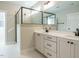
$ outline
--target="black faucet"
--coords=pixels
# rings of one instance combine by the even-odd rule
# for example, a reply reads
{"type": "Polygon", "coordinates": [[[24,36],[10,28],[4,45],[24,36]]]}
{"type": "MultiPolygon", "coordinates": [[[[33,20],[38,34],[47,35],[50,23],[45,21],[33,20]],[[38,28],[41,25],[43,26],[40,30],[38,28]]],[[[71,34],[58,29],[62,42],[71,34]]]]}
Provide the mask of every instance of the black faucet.
{"type": "Polygon", "coordinates": [[[76,28],[75,36],[79,36],[79,28],[76,28]]]}
{"type": "Polygon", "coordinates": [[[45,27],[45,32],[49,32],[50,31],[46,28],[45,27]]]}

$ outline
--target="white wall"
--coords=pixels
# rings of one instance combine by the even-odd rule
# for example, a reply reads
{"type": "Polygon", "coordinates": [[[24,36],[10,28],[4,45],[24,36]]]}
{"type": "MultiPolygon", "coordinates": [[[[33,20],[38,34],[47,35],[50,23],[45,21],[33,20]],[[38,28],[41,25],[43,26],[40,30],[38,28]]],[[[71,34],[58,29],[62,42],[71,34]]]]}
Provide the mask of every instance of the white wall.
{"type": "MultiPolygon", "coordinates": [[[[18,33],[17,31],[18,37],[16,38],[19,38],[17,41],[21,51],[25,50],[26,51],[35,49],[34,48],[34,39],[33,35],[34,31],[39,31],[43,30],[43,25],[39,25],[29,24],[21,24],[23,25],[18,25],[17,30],[18,28],[18,33]]],[[[53,27],[52,30],[55,30],[56,28],[57,27],[53,27]]]]}
{"type": "Polygon", "coordinates": [[[35,30],[41,30],[42,29],[42,25],[37,25],[29,24],[25,25],[27,24],[23,24],[21,25],[17,25],[17,31],[18,29],[17,34],[18,41],[17,39],[17,41],[20,51],[27,50],[25,51],[32,50],[34,49],[34,43],[33,34],[35,30]]]}
{"type": "Polygon", "coordinates": [[[9,44],[14,43],[15,37],[15,14],[18,9],[19,9],[19,6],[15,6],[6,4],[0,4],[0,10],[5,12],[6,14],[6,18],[5,16],[6,20],[5,18],[6,23],[5,21],[6,25],[6,43],[9,44]]]}
{"type": "Polygon", "coordinates": [[[67,26],[66,27],[67,31],[70,31],[75,32],[77,27],[78,29],[79,27],[79,12],[74,12],[76,13],[71,13],[67,15],[67,26]],[[69,28],[69,29],[68,30],[68,28],[69,28]]]}

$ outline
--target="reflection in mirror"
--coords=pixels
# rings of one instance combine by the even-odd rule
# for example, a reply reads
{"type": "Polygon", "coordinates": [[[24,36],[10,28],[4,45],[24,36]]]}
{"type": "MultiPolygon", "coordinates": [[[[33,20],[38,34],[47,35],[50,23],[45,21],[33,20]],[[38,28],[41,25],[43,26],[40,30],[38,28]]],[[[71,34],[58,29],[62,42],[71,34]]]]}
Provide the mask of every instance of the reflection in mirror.
{"type": "Polygon", "coordinates": [[[79,1],[59,1],[54,3],[56,4],[50,8],[44,11],[47,12],[48,12],[56,14],[57,25],[58,31],[62,31],[71,32],[75,32],[77,27],[78,29],[79,27],[79,1]]]}
{"type": "Polygon", "coordinates": [[[40,24],[44,25],[42,24],[51,25],[55,25],[56,23],[55,24],[56,20],[56,15],[52,13],[45,12],[41,11],[39,11],[32,9],[24,7],[21,7],[21,8],[17,14],[16,13],[17,23],[20,24],[40,24]]]}
{"type": "Polygon", "coordinates": [[[23,8],[22,13],[23,11],[23,23],[31,23],[31,13],[30,15],[31,11],[31,10],[23,8]]]}
{"type": "Polygon", "coordinates": [[[41,12],[32,10],[31,15],[32,20],[30,21],[34,24],[42,24],[42,14],[41,16],[42,13],[41,12]]]}
{"type": "Polygon", "coordinates": [[[16,20],[17,24],[21,24],[21,8],[16,14],[16,20]]]}
{"type": "Polygon", "coordinates": [[[42,13],[38,11],[34,10],[28,9],[23,8],[23,23],[27,23],[34,24],[41,24],[42,22],[42,16],[41,18],[42,14],[41,16],[42,13]]]}
{"type": "Polygon", "coordinates": [[[54,14],[47,13],[43,13],[43,24],[54,25],[56,20],[56,19],[54,14]]]}
{"type": "Polygon", "coordinates": [[[53,15],[54,16],[49,16],[48,19],[48,24],[55,24],[54,20],[55,22],[55,16],[53,15]]]}

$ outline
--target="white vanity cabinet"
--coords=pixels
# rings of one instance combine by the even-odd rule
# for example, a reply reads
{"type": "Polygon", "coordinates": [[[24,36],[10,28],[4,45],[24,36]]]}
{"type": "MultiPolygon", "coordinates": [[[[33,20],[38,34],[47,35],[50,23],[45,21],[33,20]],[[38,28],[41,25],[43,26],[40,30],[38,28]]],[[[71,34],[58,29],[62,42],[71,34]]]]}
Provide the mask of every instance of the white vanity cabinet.
{"type": "Polygon", "coordinates": [[[57,46],[58,44],[58,50],[57,48],[59,55],[59,57],[64,58],[64,57],[68,57],[69,59],[70,55],[70,43],[69,45],[70,40],[62,38],[57,38],[57,44],[58,42],[57,46]]]}
{"type": "Polygon", "coordinates": [[[63,58],[72,58],[79,57],[79,42],[78,42],[75,40],[68,39],[62,38],[57,38],[57,44],[58,48],[57,51],[58,57],[63,58]]]}
{"type": "Polygon", "coordinates": [[[43,38],[42,34],[38,33],[35,33],[35,50],[36,48],[39,52],[43,53],[43,38]]]}
{"type": "Polygon", "coordinates": [[[54,37],[52,36],[39,33],[35,33],[35,49],[36,49],[41,52],[41,53],[47,57],[52,58],[56,58],[56,37],[54,37]]]}
{"type": "Polygon", "coordinates": [[[43,40],[44,38],[44,55],[47,57],[52,58],[56,58],[56,37],[49,35],[44,35],[43,40]]]}
{"type": "Polygon", "coordinates": [[[35,35],[35,48],[39,51],[44,55],[49,58],[79,58],[79,37],[66,37],[62,35],[63,36],[59,35],[61,36],[57,35],[59,36],[55,35],[55,36],[51,34],[51,35],[48,33],[40,33],[36,32],[35,35]]]}
{"type": "Polygon", "coordinates": [[[75,58],[79,58],[79,41],[74,42],[76,43],[75,48],[75,58]]]}

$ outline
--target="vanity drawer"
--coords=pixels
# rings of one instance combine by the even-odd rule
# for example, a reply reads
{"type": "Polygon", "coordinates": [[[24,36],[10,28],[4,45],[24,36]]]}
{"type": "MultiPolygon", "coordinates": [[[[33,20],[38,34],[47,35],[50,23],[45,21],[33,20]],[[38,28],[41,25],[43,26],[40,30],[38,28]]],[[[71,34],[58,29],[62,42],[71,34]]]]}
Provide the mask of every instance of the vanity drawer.
{"type": "Polygon", "coordinates": [[[56,37],[49,35],[44,35],[44,39],[46,40],[55,41],[56,43],[56,37]]]}
{"type": "Polygon", "coordinates": [[[50,50],[45,48],[45,52],[44,55],[49,58],[56,58],[56,53],[51,51],[50,50]]]}
{"type": "Polygon", "coordinates": [[[56,52],[56,43],[51,41],[45,40],[44,47],[49,49],[55,52],[56,52]]]}

